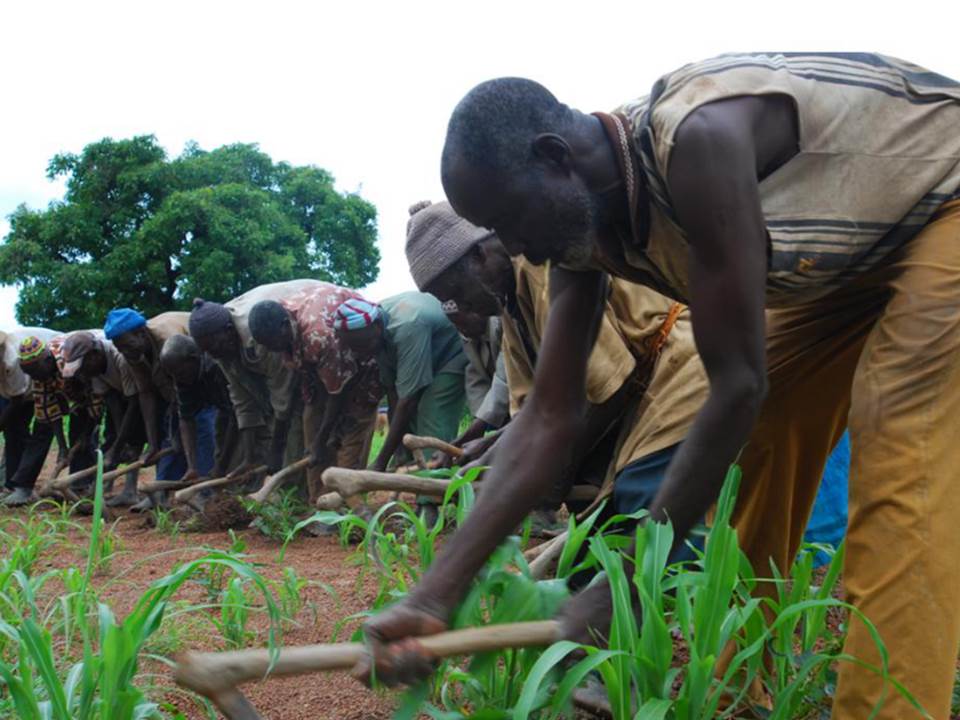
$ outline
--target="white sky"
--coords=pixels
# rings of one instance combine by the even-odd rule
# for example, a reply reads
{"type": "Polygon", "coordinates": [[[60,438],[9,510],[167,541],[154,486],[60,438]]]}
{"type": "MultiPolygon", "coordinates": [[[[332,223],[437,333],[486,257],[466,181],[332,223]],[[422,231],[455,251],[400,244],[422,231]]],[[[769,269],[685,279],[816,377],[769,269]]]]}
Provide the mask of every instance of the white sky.
{"type": "MultiPolygon", "coordinates": [[[[10,229],[5,218],[22,202],[37,208],[62,195],[63,185],[46,181],[45,166],[57,151],[77,152],[95,139],[154,133],[172,157],[191,139],[207,149],[234,142],[256,142],[276,161],[318,165],[333,172],[341,189],[358,190],[379,208],[380,279],[364,291],[373,301],[413,287],[402,250],[408,205],[420,199],[443,199],[438,170],[445,125],[454,105],[476,82],[502,75],[528,76],[543,83],[563,101],[585,110],[609,109],[648,90],[658,76],[688,62],[724,52],[755,50],[875,50],[901,57],[960,79],[957,33],[960,2],[939,0],[915,4],[852,0],[786,2],[734,0],[647,2],[488,0],[481,2],[329,2],[216,2],[209,0],[153,2],[2,2],[0,16],[0,238],[10,229]]],[[[0,328],[13,324],[14,288],[0,288],[0,328]]]]}

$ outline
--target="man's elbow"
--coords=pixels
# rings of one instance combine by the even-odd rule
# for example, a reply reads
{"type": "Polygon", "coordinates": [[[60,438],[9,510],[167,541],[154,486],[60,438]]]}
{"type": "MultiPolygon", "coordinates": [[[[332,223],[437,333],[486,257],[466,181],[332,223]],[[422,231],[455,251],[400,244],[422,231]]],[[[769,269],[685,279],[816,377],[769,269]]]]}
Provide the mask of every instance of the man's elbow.
{"type": "Polygon", "coordinates": [[[747,370],[739,373],[722,383],[719,395],[722,402],[736,417],[740,417],[751,422],[757,417],[768,393],[768,381],[765,373],[747,370]]]}
{"type": "Polygon", "coordinates": [[[571,447],[586,430],[586,404],[569,407],[565,406],[559,407],[545,403],[537,402],[535,394],[531,394],[530,398],[525,408],[526,421],[531,422],[535,431],[541,431],[562,447],[571,447]]]}

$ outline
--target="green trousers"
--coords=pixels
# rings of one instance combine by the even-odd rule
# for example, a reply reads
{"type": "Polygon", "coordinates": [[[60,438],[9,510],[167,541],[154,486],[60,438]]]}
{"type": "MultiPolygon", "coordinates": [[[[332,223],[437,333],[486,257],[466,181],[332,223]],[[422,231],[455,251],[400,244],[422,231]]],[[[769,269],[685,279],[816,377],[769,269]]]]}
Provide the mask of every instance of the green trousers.
{"type": "MultiPolygon", "coordinates": [[[[463,373],[441,373],[436,375],[434,381],[422,394],[411,429],[414,434],[433,437],[449,442],[457,437],[460,421],[466,408],[466,397],[463,373]]],[[[432,451],[424,451],[425,456],[429,459],[432,451]]]]}

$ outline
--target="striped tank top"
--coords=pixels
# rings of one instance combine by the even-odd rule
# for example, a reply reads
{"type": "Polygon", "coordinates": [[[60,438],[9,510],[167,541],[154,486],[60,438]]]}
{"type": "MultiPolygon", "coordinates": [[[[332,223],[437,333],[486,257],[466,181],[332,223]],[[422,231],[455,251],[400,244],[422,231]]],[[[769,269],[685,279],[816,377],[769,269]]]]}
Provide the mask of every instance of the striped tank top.
{"type": "Polygon", "coordinates": [[[869,53],[779,53],[727,55],[684,67],[658,80],[650,95],[624,105],[616,113],[627,121],[627,139],[650,199],[651,227],[644,247],[623,248],[626,261],[653,274],[679,299],[687,299],[687,246],[683,230],[677,223],[665,179],[676,132],[688,114],[707,103],[740,96],[780,95],[789,97],[796,108],[799,132],[799,153],[759,183],[760,198],[769,238],[768,305],[779,306],[817,298],[883,262],[886,257],[920,231],[944,202],[960,197],[960,83],[901,60],[869,53]]]}

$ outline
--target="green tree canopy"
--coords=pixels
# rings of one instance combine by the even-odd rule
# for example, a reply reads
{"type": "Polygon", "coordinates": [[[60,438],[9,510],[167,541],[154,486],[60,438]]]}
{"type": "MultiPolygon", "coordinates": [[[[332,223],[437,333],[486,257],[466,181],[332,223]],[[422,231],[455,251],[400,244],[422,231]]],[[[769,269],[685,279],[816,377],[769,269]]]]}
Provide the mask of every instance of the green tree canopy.
{"type": "Polygon", "coordinates": [[[376,279],[379,255],[376,245],[376,209],[357,195],[337,192],[333,176],[322,168],[275,163],[254,144],[229,145],[208,152],[191,143],[180,156],[171,161],[152,135],[123,140],[104,139],[85,147],[81,154],[57,154],[48,165],[49,178],[66,177],[66,195],[43,211],[20,206],[10,217],[11,229],[0,249],[0,283],[21,285],[16,317],[24,324],[44,325],[64,330],[100,326],[110,308],[130,305],[148,316],[174,309],[187,309],[195,296],[223,302],[259,284],[303,277],[322,279],[349,287],[361,287],[376,279]]]}

